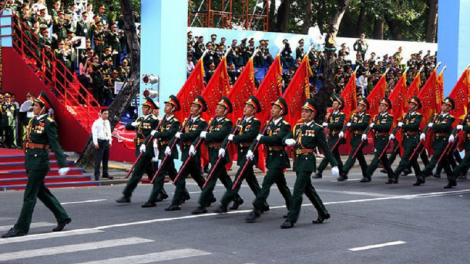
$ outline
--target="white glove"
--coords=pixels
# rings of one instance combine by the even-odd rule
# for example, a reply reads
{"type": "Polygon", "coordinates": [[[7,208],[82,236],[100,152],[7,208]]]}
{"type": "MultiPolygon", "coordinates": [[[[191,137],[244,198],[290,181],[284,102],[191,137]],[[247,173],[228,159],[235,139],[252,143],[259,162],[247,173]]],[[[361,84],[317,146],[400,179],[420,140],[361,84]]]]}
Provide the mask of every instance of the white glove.
{"type": "Polygon", "coordinates": [[[463,130],[463,126],[461,125],[457,125],[456,129],[459,130],[463,130]]]}
{"type": "Polygon", "coordinates": [[[231,134],[228,136],[228,140],[231,141],[233,140],[234,136],[235,135],[231,134]]]}
{"type": "Polygon", "coordinates": [[[151,161],[152,162],[156,163],[157,161],[158,163],[158,157],[153,157],[151,161]]]}
{"type": "Polygon", "coordinates": [[[7,116],[11,116],[11,112],[7,112],[7,116]]]}
{"type": "Polygon", "coordinates": [[[399,122],[398,125],[398,127],[402,127],[403,126],[403,122],[399,122]]]}
{"type": "Polygon", "coordinates": [[[368,126],[371,128],[373,128],[373,127],[375,124],[376,123],[372,123],[368,126]]]}
{"type": "Polygon", "coordinates": [[[346,125],[348,126],[346,127],[350,127],[351,125],[351,123],[349,121],[346,125]]]}
{"type": "Polygon", "coordinates": [[[332,176],[337,177],[339,176],[339,170],[337,166],[333,166],[331,170],[332,176]]]}
{"type": "Polygon", "coordinates": [[[366,134],[362,134],[362,137],[361,137],[363,141],[367,140],[367,135],[366,134]]]}
{"type": "Polygon", "coordinates": [[[343,138],[344,136],[344,132],[342,131],[338,134],[339,138],[343,138]]]}
{"type": "Polygon", "coordinates": [[[181,132],[177,132],[175,135],[176,138],[180,139],[180,137],[182,133],[181,132]]]}
{"type": "Polygon", "coordinates": [[[189,154],[193,156],[196,155],[196,150],[194,146],[192,145],[191,145],[189,150],[189,154]]]}
{"type": "Polygon", "coordinates": [[[220,148],[218,153],[219,157],[222,157],[222,159],[225,155],[225,149],[224,148],[220,148]]]}
{"type": "Polygon", "coordinates": [[[132,121],[131,126],[135,127],[139,126],[140,122],[133,122],[132,121]]]}
{"type": "Polygon", "coordinates": [[[261,141],[259,140],[264,136],[261,134],[259,134],[256,138],[257,141],[261,141]]]}
{"type": "Polygon", "coordinates": [[[389,140],[391,140],[395,139],[394,133],[393,135],[392,133],[389,137],[389,140]]]}
{"type": "Polygon", "coordinates": [[[142,144],[140,147],[140,152],[145,153],[146,152],[146,148],[145,144],[142,144]]]}
{"type": "Polygon", "coordinates": [[[455,139],[454,135],[450,135],[449,137],[449,141],[450,143],[454,142],[454,138],[455,139]]]}
{"type": "Polygon", "coordinates": [[[156,133],[158,131],[154,130],[151,132],[151,136],[153,137],[156,133]]]}
{"type": "Polygon", "coordinates": [[[286,145],[290,147],[291,146],[295,145],[296,141],[293,139],[286,139],[284,142],[286,145]]]}
{"type": "Polygon", "coordinates": [[[430,128],[432,128],[433,124],[434,123],[429,123],[428,126],[430,128]]]}
{"type": "Polygon", "coordinates": [[[164,153],[166,154],[164,155],[171,155],[171,150],[169,146],[167,146],[164,153]]]}
{"type": "Polygon", "coordinates": [[[426,137],[424,133],[421,133],[420,138],[421,141],[424,141],[426,137]]]}
{"type": "Polygon", "coordinates": [[[252,160],[254,159],[254,153],[250,150],[248,150],[246,157],[247,159],[252,160]]]}
{"type": "Polygon", "coordinates": [[[60,168],[58,171],[60,175],[60,176],[64,176],[65,175],[69,172],[70,168],[68,167],[62,167],[64,168],[60,168]]]}
{"type": "Polygon", "coordinates": [[[328,125],[329,124],[325,122],[321,125],[324,127],[327,127],[328,125]]]}
{"type": "Polygon", "coordinates": [[[200,137],[205,139],[207,134],[207,131],[203,131],[202,133],[201,131],[200,137]]]}

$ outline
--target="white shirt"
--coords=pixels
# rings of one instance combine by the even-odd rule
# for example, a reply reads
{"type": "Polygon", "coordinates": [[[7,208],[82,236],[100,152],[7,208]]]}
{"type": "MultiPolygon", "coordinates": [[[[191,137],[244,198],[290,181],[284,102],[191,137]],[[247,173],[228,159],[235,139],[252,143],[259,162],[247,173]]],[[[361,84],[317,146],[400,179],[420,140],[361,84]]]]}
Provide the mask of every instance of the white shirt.
{"type": "Polygon", "coordinates": [[[271,121],[275,124],[273,125],[277,125],[279,122],[280,121],[282,120],[282,117],[281,117],[276,120],[271,121]]]}
{"type": "Polygon", "coordinates": [[[94,146],[98,145],[98,139],[103,140],[108,140],[110,145],[112,144],[112,137],[111,130],[110,125],[111,127],[109,120],[104,120],[100,118],[93,123],[92,128],[92,137],[94,146]]]}
{"type": "Polygon", "coordinates": [[[199,116],[191,117],[191,121],[194,123],[200,116],[201,115],[197,115],[199,116]]]}
{"type": "Polygon", "coordinates": [[[167,116],[166,121],[172,120],[171,119],[172,117],[173,119],[174,115],[172,115],[168,117],[167,116]]]}
{"type": "Polygon", "coordinates": [[[255,116],[250,116],[252,117],[247,117],[245,118],[245,122],[247,122],[253,118],[255,116]]]}

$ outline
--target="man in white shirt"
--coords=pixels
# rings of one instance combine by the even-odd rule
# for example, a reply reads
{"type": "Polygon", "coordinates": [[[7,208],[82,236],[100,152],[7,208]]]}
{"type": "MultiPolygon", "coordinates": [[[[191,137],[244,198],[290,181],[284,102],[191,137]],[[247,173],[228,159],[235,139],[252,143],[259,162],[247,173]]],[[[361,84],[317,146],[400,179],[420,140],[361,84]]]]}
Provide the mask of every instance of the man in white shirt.
{"type": "Polygon", "coordinates": [[[103,178],[113,179],[113,177],[108,174],[109,149],[112,145],[112,140],[111,127],[110,123],[108,119],[109,115],[109,109],[101,109],[101,118],[97,119],[93,124],[92,129],[92,135],[93,143],[95,147],[95,169],[94,176],[95,180],[99,180],[100,174],[100,166],[102,161],[103,169],[103,178]]]}
{"type": "Polygon", "coordinates": [[[356,84],[358,88],[362,88],[362,96],[365,97],[367,96],[367,92],[368,78],[368,72],[363,72],[363,73],[360,77],[356,78],[356,84]]]}

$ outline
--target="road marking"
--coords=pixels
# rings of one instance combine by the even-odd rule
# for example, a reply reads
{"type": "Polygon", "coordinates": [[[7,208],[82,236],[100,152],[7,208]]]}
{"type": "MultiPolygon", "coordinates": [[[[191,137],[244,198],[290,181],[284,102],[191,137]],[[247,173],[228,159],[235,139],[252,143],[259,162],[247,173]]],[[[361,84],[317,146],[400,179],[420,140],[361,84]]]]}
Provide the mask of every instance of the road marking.
{"type": "Polygon", "coordinates": [[[82,229],[80,230],[72,230],[68,231],[56,232],[41,234],[28,235],[26,236],[3,239],[0,240],[0,245],[5,244],[33,241],[53,238],[64,237],[79,235],[84,235],[88,234],[101,233],[105,231],[90,229],[92,230],[86,230],[82,229]]]}
{"type": "Polygon", "coordinates": [[[371,249],[380,248],[388,246],[391,246],[405,244],[407,243],[404,241],[393,241],[395,242],[391,242],[379,244],[366,246],[362,247],[351,248],[348,250],[353,251],[359,251],[371,249]]]}
{"type": "Polygon", "coordinates": [[[20,251],[15,252],[11,252],[0,254],[0,261],[9,261],[30,258],[44,256],[58,255],[59,254],[70,253],[93,250],[116,247],[121,246],[126,246],[151,242],[155,242],[153,240],[145,239],[137,237],[129,237],[131,238],[120,239],[116,239],[86,243],[77,244],[62,246],[20,251]]]}
{"type": "Polygon", "coordinates": [[[0,221],[11,220],[15,219],[14,218],[4,217],[0,217],[0,221]]]}
{"type": "Polygon", "coordinates": [[[210,255],[211,253],[199,250],[189,248],[187,249],[173,250],[148,254],[123,257],[104,260],[94,261],[89,262],[77,263],[78,264],[113,264],[117,263],[122,264],[138,264],[151,263],[165,261],[169,261],[179,259],[201,256],[210,255]]]}
{"type": "MultiPolygon", "coordinates": [[[[31,228],[46,227],[50,226],[54,226],[56,225],[55,223],[43,222],[40,222],[36,223],[32,223],[30,227],[31,228]]],[[[11,227],[12,229],[13,225],[9,225],[7,226],[0,226],[0,231],[8,231],[11,227]]]]}
{"type": "Polygon", "coordinates": [[[320,189],[317,191],[321,192],[332,193],[342,194],[359,195],[363,196],[380,197],[391,197],[394,195],[378,193],[364,192],[345,191],[341,191],[329,190],[320,189]]]}
{"type": "Polygon", "coordinates": [[[85,203],[93,203],[98,202],[107,201],[107,199],[97,199],[95,200],[86,200],[82,201],[70,202],[66,202],[60,204],[62,205],[78,204],[85,203]]]}

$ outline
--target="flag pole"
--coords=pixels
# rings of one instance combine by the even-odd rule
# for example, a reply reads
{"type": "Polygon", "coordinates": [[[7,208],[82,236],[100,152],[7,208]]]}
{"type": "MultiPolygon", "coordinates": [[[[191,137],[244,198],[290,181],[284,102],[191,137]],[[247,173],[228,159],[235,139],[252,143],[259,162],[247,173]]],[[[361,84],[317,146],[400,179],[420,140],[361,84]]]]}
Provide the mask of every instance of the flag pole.
{"type": "Polygon", "coordinates": [[[421,73],[424,68],[424,66],[422,66],[419,71],[418,74],[419,75],[421,73]]]}
{"type": "Polygon", "coordinates": [[[470,63],[469,63],[465,69],[466,69],[470,68],[470,63]]]}
{"type": "Polygon", "coordinates": [[[207,54],[208,52],[208,50],[205,50],[200,59],[202,60],[207,54]]]}
{"type": "Polygon", "coordinates": [[[439,67],[440,67],[441,63],[440,61],[436,66],[436,68],[435,66],[436,72],[439,67]]]}
{"type": "Polygon", "coordinates": [[[407,67],[404,72],[405,75],[409,69],[409,67],[407,67]]]}
{"type": "Polygon", "coordinates": [[[439,73],[441,74],[446,70],[447,66],[444,66],[441,72],[439,73]]]}
{"type": "Polygon", "coordinates": [[[231,50],[232,48],[231,45],[224,55],[224,57],[227,57],[228,54],[231,50]]]}

